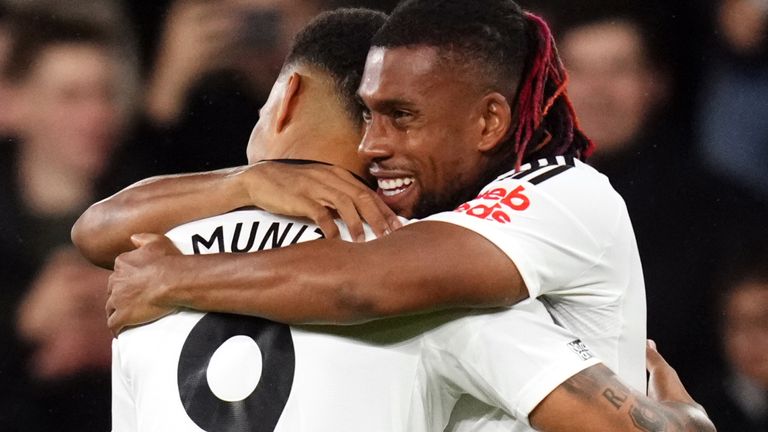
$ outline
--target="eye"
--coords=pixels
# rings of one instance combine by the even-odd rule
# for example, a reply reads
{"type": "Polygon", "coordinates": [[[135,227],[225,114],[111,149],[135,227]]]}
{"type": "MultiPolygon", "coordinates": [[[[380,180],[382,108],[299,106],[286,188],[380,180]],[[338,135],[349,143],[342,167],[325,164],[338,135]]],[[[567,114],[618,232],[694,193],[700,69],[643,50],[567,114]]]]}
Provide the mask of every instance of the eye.
{"type": "Polygon", "coordinates": [[[409,122],[413,118],[413,114],[411,112],[400,110],[393,110],[390,114],[390,116],[393,120],[395,124],[399,126],[403,126],[409,122]]]}
{"type": "Polygon", "coordinates": [[[411,114],[405,111],[400,110],[396,110],[392,113],[392,117],[396,119],[399,119],[407,117],[411,115],[411,114]]]}
{"type": "Polygon", "coordinates": [[[370,110],[366,108],[363,108],[362,111],[362,117],[363,121],[367,124],[371,122],[372,118],[372,116],[370,110]]]}

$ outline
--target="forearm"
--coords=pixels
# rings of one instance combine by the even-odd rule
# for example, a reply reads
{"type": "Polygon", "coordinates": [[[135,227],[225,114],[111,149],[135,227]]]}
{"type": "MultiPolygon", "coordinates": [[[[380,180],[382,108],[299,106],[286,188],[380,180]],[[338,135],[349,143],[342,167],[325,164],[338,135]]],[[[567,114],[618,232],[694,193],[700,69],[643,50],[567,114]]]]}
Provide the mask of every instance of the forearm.
{"type": "Polygon", "coordinates": [[[622,383],[616,375],[603,365],[596,365],[576,374],[558,387],[544,399],[530,415],[529,420],[536,429],[545,432],[566,432],[571,430],[645,432],[714,432],[715,428],[707,417],[702,407],[689,398],[682,398],[678,400],[654,400],[622,383]]]}
{"type": "Polygon", "coordinates": [[[84,256],[97,265],[111,268],[116,256],[133,248],[130,238],[133,234],[145,232],[163,234],[173,227],[194,220],[226,212],[248,204],[248,195],[238,182],[237,176],[243,167],[202,173],[162,176],[143,180],[92,206],[83,213],[72,229],[72,240],[84,256]]]}
{"type": "Polygon", "coordinates": [[[356,323],[377,318],[423,312],[455,307],[491,307],[506,306],[524,298],[525,289],[513,265],[505,256],[486,241],[461,228],[441,223],[428,223],[408,226],[387,237],[368,243],[350,243],[334,240],[322,240],[254,254],[232,254],[168,257],[156,273],[161,275],[155,300],[158,305],[255,315],[286,323],[356,323]],[[456,243],[455,234],[470,237],[456,243]],[[463,254],[456,253],[455,244],[462,244],[463,254]]]}

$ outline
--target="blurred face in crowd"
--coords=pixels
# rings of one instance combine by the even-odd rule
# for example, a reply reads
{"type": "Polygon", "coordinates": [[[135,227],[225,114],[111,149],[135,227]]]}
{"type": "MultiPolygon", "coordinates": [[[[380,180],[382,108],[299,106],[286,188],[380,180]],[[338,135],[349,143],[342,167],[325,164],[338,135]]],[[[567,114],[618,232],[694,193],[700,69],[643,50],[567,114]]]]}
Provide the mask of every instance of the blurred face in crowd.
{"type": "Polygon", "coordinates": [[[764,389],[768,389],[768,282],[746,282],[732,291],[726,298],[723,309],[724,313],[723,331],[724,348],[727,360],[737,371],[758,382],[764,389]]]}
{"type": "MultiPolygon", "coordinates": [[[[3,68],[8,54],[11,42],[10,39],[10,35],[3,21],[0,21],[0,71],[3,68]]],[[[7,106],[9,102],[8,99],[8,85],[2,77],[0,77],[0,105],[7,106]]],[[[0,135],[6,134],[8,126],[8,109],[0,110],[0,135]]]]}
{"type": "Polygon", "coordinates": [[[15,87],[15,112],[13,124],[24,145],[32,146],[38,155],[42,154],[72,169],[96,175],[103,169],[120,127],[117,98],[118,69],[115,61],[103,48],[88,44],[58,44],[46,48],[37,59],[28,75],[15,87]]]}
{"type": "Polygon", "coordinates": [[[368,110],[366,116],[366,132],[360,147],[361,154],[370,164],[370,173],[377,178],[379,193],[387,205],[400,215],[406,217],[422,217],[456,204],[457,196],[478,180],[484,166],[478,135],[483,128],[483,95],[473,83],[469,71],[446,67],[445,60],[441,60],[437,49],[430,47],[402,47],[389,49],[374,47],[369,53],[359,93],[368,110]]]}
{"type": "Polygon", "coordinates": [[[621,149],[640,133],[651,112],[662,97],[663,89],[659,77],[649,63],[642,38],[637,27],[626,21],[610,21],[577,27],[564,34],[559,48],[570,76],[569,93],[585,134],[596,142],[598,154],[607,154],[621,149]]]}

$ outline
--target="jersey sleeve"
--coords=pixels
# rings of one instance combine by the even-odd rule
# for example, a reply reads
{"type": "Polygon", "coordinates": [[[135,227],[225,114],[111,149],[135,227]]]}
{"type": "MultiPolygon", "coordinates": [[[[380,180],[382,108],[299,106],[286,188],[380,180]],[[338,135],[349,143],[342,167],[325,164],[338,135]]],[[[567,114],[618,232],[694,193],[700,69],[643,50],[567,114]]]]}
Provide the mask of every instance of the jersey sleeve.
{"type": "Polygon", "coordinates": [[[422,221],[438,221],[459,225],[480,235],[498,247],[516,265],[532,298],[551,293],[564,294],[587,294],[578,290],[589,285],[590,269],[599,265],[617,218],[616,203],[617,196],[604,177],[590,168],[553,165],[550,170],[531,178],[518,175],[502,177],[485,187],[477,198],[460,206],[454,211],[441,213],[427,217],[422,221]],[[541,181],[534,181],[550,172],[558,172],[541,181]]]}
{"type": "Polygon", "coordinates": [[[562,327],[555,325],[540,302],[534,301],[507,310],[494,313],[471,316],[452,323],[427,337],[423,360],[428,376],[440,384],[427,386],[434,394],[427,397],[429,406],[436,406],[445,395],[467,394],[492,407],[497,407],[518,420],[527,423],[529,414],[552,391],[572,376],[600,361],[581,340],[562,327]]]}

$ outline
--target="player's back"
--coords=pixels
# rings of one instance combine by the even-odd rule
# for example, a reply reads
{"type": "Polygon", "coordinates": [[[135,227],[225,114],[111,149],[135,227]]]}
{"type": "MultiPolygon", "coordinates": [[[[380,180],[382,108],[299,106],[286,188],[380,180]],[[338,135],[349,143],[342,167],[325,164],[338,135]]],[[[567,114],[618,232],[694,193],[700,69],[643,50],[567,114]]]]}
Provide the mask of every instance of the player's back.
{"type": "MultiPolygon", "coordinates": [[[[294,432],[303,431],[392,431],[405,429],[419,357],[418,334],[430,325],[428,320],[397,319],[350,327],[288,326],[259,318],[213,313],[180,311],[152,323],[125,331],[113,343],[113,431],[258,431],[294,432]]],[[[181,226],[169,232],[169,236],[183,253],[250,252],[316,239],[322,236],[314,225],[299,219],[285,218],[256,210],[242,210],[181,226]]]]}

